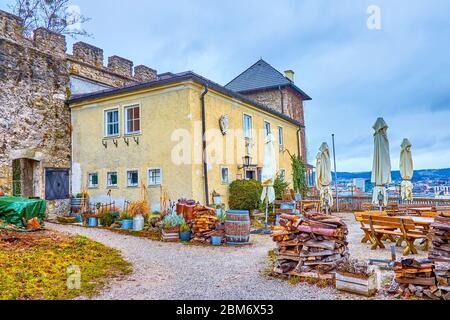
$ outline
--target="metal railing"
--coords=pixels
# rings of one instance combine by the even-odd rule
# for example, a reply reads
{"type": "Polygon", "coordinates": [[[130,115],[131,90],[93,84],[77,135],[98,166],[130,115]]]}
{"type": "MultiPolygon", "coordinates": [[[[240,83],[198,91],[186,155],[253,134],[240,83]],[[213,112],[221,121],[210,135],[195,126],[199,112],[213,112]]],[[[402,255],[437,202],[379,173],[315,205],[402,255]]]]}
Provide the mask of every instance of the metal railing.
{"type": "MultiPolygon", "coordinates": [[[[340,211],[358,211],[363,209],[363,204],[372,203],[372,196],[366,195],[363,196],[359,195],[349,196],[345,196],[339,195],[339,205],[340,211]]],[[[389,198],[388,203],[391,204],[413,204],[429,206],[450,206],[450,199],[446,199],[426,198],[422,197],[414,198],[413,201],[403,201],[398,197],[394,196],[389,198]]],[[[316,197],[309,197],[304,200],[319,200],[319,197],[315,196],[316,197]]],[[[336,211],[336,202],[331,210],[336,211]]]]}

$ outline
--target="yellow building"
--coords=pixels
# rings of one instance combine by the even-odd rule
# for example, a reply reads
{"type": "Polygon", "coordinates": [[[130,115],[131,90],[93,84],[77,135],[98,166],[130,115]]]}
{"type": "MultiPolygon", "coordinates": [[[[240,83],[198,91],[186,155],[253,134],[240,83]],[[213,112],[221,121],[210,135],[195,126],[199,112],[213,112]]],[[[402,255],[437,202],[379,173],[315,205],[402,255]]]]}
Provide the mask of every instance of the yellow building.
{"type": "Polygon", "coordinates": [[[72,121],[72,194],[87,188],[93,202],[105,202],[111,199],[121,206],[125,200],[134,201],[141,197],[141,184],[148,186],[148,195],[152,211],[159,210],[160,196],[160,186],[164,187],[173,201],[183,198],[193,199],[205,204],[212,202],[212,192],[215,191],[223,196],[223,200],[227,204],[229,183],[237,179],[258,179],[263,165],[264,141],[268,132],[272,133],[279,160],[279,174],[292,184],[292,173],[289,153],[301,154],[300,132],[304,128],[300,122],[191,72],[172,74],[154,81],[132,86],[72,97],[69,101],[72,121]]]}

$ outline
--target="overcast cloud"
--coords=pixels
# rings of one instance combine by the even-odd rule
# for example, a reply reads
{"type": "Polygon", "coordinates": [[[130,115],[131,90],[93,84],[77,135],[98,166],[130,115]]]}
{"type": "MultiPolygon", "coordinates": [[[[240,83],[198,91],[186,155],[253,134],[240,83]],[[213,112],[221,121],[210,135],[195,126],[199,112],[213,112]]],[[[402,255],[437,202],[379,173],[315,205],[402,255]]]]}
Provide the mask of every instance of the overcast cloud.
{"type": "MultiPolygon", "coordinates": [[[[309,157],[312,161],[322,141],[331,142],[331,134],[336,133],[338,171],[370,171],[372,162],[372,126],[378,116],[383,116],[390,127],[389,131],[393,168],[397,168],[401,142],[406,136],[413,144],[413,154],[417,169],[450,167],[450,18],[450,2],[445,0],[421,1],[309,0],[263,1],[259,0],[221,1],[193,0],[189,1],[119,0],[73,0],[72,4],[79,5],[83,14],[92,18],[85,28],[94,35],[94,39],[82,39],[105,49],[105,57],[116,54],[131,59],[137,64],[147,64],[160,72],[193,70],[223,85],[262,57],[279,70],[292,69],[296,72],[296,83],[314,99],[305,105],[309,157]],[[381,8],[382,30],[369,30],[366,25],[368,6],[374,4],[381,8]]],[[[1,8],[5,9],[8,1],[2,0],[1,8]]]]}

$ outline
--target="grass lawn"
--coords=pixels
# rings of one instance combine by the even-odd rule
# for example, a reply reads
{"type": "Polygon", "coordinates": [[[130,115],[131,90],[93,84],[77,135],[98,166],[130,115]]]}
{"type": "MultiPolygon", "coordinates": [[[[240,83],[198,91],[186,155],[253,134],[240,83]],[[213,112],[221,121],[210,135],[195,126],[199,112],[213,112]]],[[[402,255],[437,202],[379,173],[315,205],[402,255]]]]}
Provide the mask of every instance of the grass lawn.
{"type": "Polygon", "coordinates": [[[17,300],[34,299],[59,300],[72,299],[81,296],[91,298],[97,294],[101,288],[105,286],[108,280],[114,277],[119,277],[131,273],[132,269],[130,264],[123,259],[119,251],[107,247],[101,244],[83,237],[71,237],[51,231],[43,231],[35,233],[16,233],[0,230],[0,300],[17,300]],[[79,289],[68,289],[68,278],[70,283],[75,283],[73,270],[80,270],[81,280],[79,289]],[[76,266],[75,269],[67,269],[72,266],[76,266]]]}

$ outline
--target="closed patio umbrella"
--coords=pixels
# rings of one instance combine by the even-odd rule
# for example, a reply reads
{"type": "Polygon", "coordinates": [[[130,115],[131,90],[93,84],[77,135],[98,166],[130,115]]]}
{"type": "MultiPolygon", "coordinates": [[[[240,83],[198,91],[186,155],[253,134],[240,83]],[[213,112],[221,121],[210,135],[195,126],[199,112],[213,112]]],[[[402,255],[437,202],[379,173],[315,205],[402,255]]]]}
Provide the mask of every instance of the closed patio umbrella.
{"type": "Polygon", "coordinates": [[[411,150],[412,145],[408,139],[404,139],[401,146],[400,163],[400,170],[401,176],[403,180],[401,186],[401,196],[402,200],[409,201],[413,200],[412,192],[413,190],[413,186],[411,181],[413,177],[414,169],[412,157],[411,150]]]}
{"type": "Polygon", "coordinates": [[[331,168],[330,151],[328,145],[324,142],[321,146],[318,153],[316,160],[316,181],[317,187],[320,192],[321,207],[327,210],[333,206],[333,200],[331,188],[332,178],[331,172],[331,168]]]}
{"type": "Polygon", "coordinates": [[[374,157],[373,164],[372,177],[371,181],[376,185],[373,192],[373,203],[377,206],[387,206],[388,200],[386,189],[387,184],[391,183],[391,167],[389,143],[387,133],[388,126],[383,118],[378,118],[373,127],[375,131],[374,136],[374,157]]]}
{"type": "Polygon", "coordinates": [[[277,173],[277,167],[276,156],[273,141],[274,143],[274,138],[272,134],[268,134],[265,140],[264,153],[264,165],[262,171],[262,181],[263,191],[261,197],[261,201],[266,203],[266,229],[268,226],[268,211],[269,205],[275,201],[276,195],[275,197],[274,183],[276,179],[277,173]]]}

